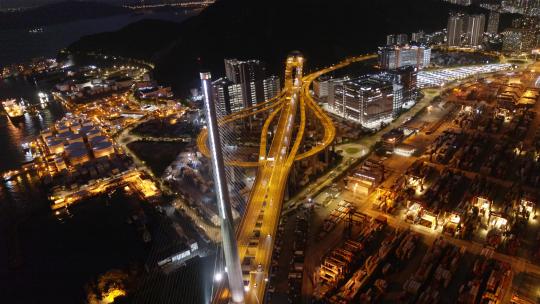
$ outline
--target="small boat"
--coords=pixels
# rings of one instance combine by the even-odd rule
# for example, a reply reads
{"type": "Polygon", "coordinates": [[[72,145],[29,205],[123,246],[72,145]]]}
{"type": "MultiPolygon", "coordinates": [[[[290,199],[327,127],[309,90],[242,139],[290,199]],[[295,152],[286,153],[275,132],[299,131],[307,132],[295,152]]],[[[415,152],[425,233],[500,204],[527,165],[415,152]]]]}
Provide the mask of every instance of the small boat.
{"type": "Polygon", "coordinates": [[[28,33],[32,34],[36,34],[43,33],[44,30],[43,27],[37,27],[39,28],[34,28],[29,30],[28,33]]]}
{"type": "Polygon", "coordinates": [[[8,171],[4,173],[3,172],[3,177],[4,181],[9,181],[19,174],[19,171],[17,170],[10,170],[12,171],[8,171]]]}
{"type": "Polygon", "coordinates": [[[73,214],[71,214],[67,206],[64,207],[55,211],[54,214],[54,215],[56,218],[60,223],[64,223],[68,220],[72,218],[73,218],[73,214]]]}

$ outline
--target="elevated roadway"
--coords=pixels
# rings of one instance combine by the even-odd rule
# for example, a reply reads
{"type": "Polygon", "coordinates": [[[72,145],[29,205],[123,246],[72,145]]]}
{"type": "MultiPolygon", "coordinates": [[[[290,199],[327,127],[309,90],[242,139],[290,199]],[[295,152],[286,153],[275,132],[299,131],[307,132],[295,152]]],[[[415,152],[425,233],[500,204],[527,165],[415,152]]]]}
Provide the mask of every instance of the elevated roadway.
{"type": "MultiPolygon", "coordinates": [[[[287,59],[286,64],[284,89],[279,96],[221,119],[217,124],[222,125],[260,113],[265,112],[269,114],[262,128],[259,158],[257,162],[229,160],[226,165],[245,167],[258,167],[258,172],[250,195],[245,213],[237,228],[237,238],[245,290],[245,303],[262,303],[267,282],[276,233],[289,174],[294,162],[313,156],[327,148],[334,140],[336,129],[330,117],[319,107],[310,94],[310,88],[313,81],[320,76],[356,62],[376,58],[376,55],[368,55],[351,58],[303,77],[302,71],[304,60],[301,54],[292,54],[287,59]],[[299,153],[304,136],[308,110],[321,125],[324,133],[316,146],[307,151],[299,153]],[[272,127],[274,131],[269,148],[267,147],[268,135],[272,127]]],[[[200,150],[207,158],[210,154],[207,145],[207,131],[203,130],[196,141],[200,150]]],[[[227,303],[227,289],[222,285],[217,288],[214,303],[227,303]]]]}

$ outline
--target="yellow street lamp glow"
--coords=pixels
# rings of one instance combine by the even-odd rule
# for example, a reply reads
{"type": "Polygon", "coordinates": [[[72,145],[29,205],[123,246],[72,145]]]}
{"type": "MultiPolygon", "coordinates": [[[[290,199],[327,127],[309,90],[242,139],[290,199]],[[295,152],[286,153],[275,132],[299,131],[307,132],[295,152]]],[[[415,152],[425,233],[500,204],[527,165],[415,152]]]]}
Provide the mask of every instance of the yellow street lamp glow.
{"type": "Polygon", "coordinates": [[[112,288],[114,289],[108,291],[102,298],[104,303],[113,303],[117,297],[124,296],[126,295],[126,292],[124,290],[116,288],[112,288]]]}

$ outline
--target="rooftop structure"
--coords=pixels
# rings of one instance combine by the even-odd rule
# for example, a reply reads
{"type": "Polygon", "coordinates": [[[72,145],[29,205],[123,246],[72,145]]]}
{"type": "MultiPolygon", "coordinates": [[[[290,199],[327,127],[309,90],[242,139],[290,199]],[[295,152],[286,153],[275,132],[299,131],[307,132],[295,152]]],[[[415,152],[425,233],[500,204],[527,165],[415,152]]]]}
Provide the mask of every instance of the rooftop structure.
{"type": "Polygon", "coordinates": [[[428,71],[422,71],[418,73],[418,88],[430,87],[434,87],[441,86],[452,81],[464,79],[471,76],[482,73],[488,73],[507,70],[511,69],[513,67],[512,64],[505,63],[503,64],[490,64],[475,66],[452,68],[428,71]]]}

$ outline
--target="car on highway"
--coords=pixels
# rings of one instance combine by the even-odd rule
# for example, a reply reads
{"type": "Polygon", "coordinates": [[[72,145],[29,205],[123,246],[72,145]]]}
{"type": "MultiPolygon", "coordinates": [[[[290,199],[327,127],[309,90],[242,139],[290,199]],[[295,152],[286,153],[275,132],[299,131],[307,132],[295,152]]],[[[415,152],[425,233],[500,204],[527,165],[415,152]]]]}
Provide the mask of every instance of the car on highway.
{"type": "Polygon", "coordinates": [[[288,279],[301,279],[303,275],[302,273],[298,272],[290,272],[288,275],[288,279]]]}

